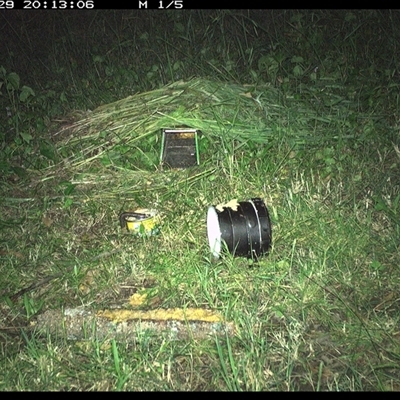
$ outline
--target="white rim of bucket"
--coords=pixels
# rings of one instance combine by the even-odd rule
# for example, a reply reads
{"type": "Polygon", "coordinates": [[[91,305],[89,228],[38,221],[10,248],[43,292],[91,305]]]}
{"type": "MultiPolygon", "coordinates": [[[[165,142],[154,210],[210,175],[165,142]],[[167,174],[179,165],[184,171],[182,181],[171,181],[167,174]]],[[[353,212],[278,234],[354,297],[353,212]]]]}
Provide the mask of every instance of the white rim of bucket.
{"type": "Polygon", "coordinates": [[[221,249],[221,234],[219,222],[218,215],[214,207],[212,206],[208,208],[207,219],[207,231],[209,244],[212,255],[216,258],[219,258],[220,253],[221,249]]]}

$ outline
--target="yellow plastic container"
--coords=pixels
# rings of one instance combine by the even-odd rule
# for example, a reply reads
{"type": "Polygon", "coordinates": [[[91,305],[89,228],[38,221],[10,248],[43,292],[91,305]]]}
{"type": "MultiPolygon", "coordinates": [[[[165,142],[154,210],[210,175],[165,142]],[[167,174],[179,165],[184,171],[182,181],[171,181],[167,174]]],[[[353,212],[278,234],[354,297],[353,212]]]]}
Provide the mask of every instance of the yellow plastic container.
{"type": "Polygon", "coordinates": [[[139,209],[132,212],[124,212],[120,214],[120,223],[121,227],[140,236],[150,236],[155,235],[159,233],[159,227],[160,219],[159,215],[156,210],[150,209],[139,209]]]}

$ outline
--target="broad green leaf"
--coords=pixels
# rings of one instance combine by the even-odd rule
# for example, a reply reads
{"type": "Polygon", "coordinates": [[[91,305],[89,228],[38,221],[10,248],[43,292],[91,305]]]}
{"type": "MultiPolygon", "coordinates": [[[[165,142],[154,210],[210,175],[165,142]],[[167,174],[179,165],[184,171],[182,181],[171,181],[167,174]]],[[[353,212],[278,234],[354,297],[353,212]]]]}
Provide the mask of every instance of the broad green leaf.
{"type": "Polygon", "coordinates": [[[25,142],[29,143],[32,139],[32,136],[28,133],[23,132],[19,132],[19,134],[25,142]]]}
{"type": "Polygon", "coordinates": [[[20,84],[20,78],[18,74],[14,72],[8,74],[7,79],[8,83],[11,84],[14,89],[18,89],[20,84]]]}
{"type": "Polygon", "coordinates": [[[30,96],[35,96],[35,94],[33,90],[29,87],[27,86],[23,86],[21,90],[20,96],[19,97],[21,102],[25,102],[30,96]]]}

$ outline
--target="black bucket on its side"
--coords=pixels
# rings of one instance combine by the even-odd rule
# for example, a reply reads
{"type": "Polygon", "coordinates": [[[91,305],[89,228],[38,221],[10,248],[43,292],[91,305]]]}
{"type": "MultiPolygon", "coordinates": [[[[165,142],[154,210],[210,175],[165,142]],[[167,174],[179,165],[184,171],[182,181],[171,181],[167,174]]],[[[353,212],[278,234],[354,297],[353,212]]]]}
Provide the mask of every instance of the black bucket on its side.
{"type": "Polygon", "coordinates": [[[232,201],[227,204],[209,207],[207,217],[207,231],[210,248],[214,257],[219,258],[222,247],[222,242],[225,242],[229,252],[235,256],[242,256],[253,259],[257,259],[263,254],[267,253],[271,246],[272,240],[271,224],[268,211],[263,201],[259,198],[254,198],[247,201],[240,202],[232,201]]]}

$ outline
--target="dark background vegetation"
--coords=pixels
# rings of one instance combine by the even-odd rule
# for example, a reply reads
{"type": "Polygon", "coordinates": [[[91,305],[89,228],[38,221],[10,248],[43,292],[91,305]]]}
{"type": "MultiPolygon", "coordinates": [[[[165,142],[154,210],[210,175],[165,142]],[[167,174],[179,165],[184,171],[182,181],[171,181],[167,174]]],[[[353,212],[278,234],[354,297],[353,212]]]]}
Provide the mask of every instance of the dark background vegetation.
{"type": "Polygon", "coordinates": [[[340,78],[345,82],[355,78],[371,78],[375,81],[398,79],[399,12],[390,10],[216,10],[162,11],[158,10],[75,10],[59,11],[39,10],[31,12],[24,10],[2,11],[0,21],[1,43],[0,62],[7,72],[17,72],[23,83],[39,91],[54,90],[59,94],[66,93],[69,102],[76,101],[83,96],[95,105],[141,89],[195,76],[218,76],[219,79],[236,80],[243,83],[255,81],[268,82],[274,77],[292,75],[293,56],[302,57],[302,73],[298,78],[305,78],[316,66],[320,75],[340,78]],[[272,56],[277,64],[263,60],[266,55],[272,56]],[[219,74],[217,68],[224,73],[223,66],[228,69],[227,73],[219,74]]]}

